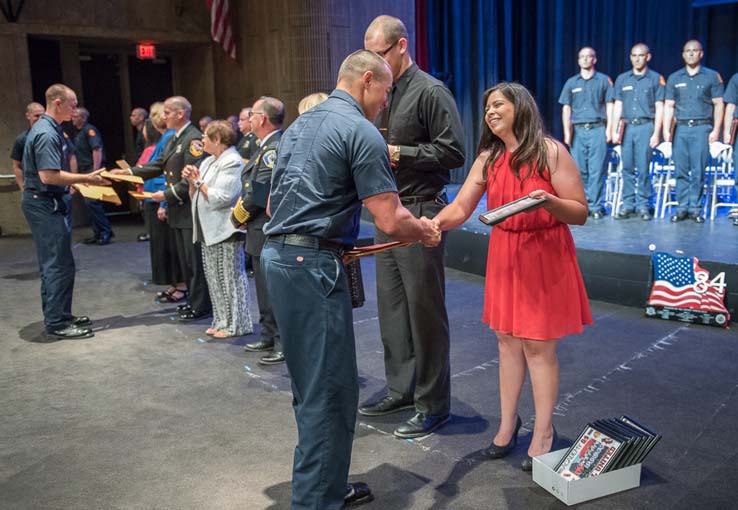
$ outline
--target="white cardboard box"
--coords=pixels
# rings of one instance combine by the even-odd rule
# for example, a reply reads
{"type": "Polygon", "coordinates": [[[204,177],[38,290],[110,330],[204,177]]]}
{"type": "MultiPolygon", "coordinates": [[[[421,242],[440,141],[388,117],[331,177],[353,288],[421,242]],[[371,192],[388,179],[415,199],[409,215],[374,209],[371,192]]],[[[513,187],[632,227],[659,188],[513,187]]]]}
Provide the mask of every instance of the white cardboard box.
{"type": "Polygon", "coordinates": [[[641,464],[631,466],[596,476],[577,480],[568,480],[557,473],[553,468],[565,454],[568,449],[562,449],[533,458],[533,466],[532,477],[535,482],[567,505],[572,505],[618,492],[634,488],[640,486],[641,464]]]}

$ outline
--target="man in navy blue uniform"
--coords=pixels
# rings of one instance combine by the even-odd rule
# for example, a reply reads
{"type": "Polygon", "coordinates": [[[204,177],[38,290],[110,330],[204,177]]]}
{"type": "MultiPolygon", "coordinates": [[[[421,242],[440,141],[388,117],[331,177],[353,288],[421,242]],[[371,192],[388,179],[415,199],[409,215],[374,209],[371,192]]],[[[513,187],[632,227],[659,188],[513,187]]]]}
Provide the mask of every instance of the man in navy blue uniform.
{"type": "Polygon", "coordinates": [[[18,135],[13,145],[11,152],[11,161],[17,184],[20,190],[23,191],[23,170],[22,166],[23,152],[26,139],[30,130],[36,122],[40,119],[44,112],[44,106],[36,102],[32,102],[27,105],[25,116],[29,123],[29,128],[18,135]]]}
{"type": "Polygon", "coordinates": [[[689,217],[698,223],[704,223],[705,219],[701,212],[702,202],[704,195],[704,172],[709,156],[709,144],[719,139],[724,107],[722,96],[724,91],[723,80],[715,70],[699,65],[704,55],[700,41],[690,40],[684,45],[682,56],[686,66],[668,77],[666,89],[663,133],[665,141],[672,141],[672,121],[676,118],[673,139],[672,157],[675,167],[676,179],[677,211],[671,218],[672,222],[682,221],[689,217]]]}
{"type": "Polygon", "coordinates": [[[582,47],[578,54],[579,73],[567,80],[560,95],[559,102],[562,106],[562,120],[565,144],[571,148],[572,156],[580,171],[587,198],[590,215],[595,219],[604,217],[603,193],[606,177],[607,144],[610,140],[613,96],[612,81],[607,75],[596,71],[595,66],[597,61],[595,49],[588,47],[582,47]]]}
{"type": "Polygon", "coordinates": [[[392,83],[391,70],[381,57],[371,51],[359,50],[346,58],[340,68],[337,87],[326,101],[301,115],[283,134],[273,174],[270,198],[271,219],[264,228],[267,239],[262,252],[262,263],[292,383],[293,401],[299,437],[294,456],[292,487],[292,510],[337,510],[344,505],[371,499],[371,492],[365,484],[347,482],[358,401],[357,367],[350,295],[343,260],[344,248],[353,246],[358,236],[361,202],[375,218],[376,226],[394,239],[402,241],[420,241],[429,246],[438,245],[442,236],[428,218],[417,219],[401,205],[392,173],[386,142],[371,122],[385,106],[392,83]]]}
{"type": "MultiPolygon", "coordinates": [[[[87,173],[104,168],[105,160],[105,153],[102,138],[98,129],[89,122],[89,112],[86,108],[78,107],[72,115],[72,124],[78,130],[74,140],[75,152],[79,173],[87,173]]],[[[84,240],[84,244],[91,244],[108,245],[114,235],[110,223],[106,215],[101,201],[85,198],[84,202],[89,214],[93,232],[93,236],[84,240]]]]}
{"type": "Polygon", "coordinates": [[[652,219],[650,208],[651,186],[649,171],[652,149],[658,145],[663,121],[663,104],[666,82],[663,76],[649,68],[647,64],[651,59],[651,54],[647,45],[640,43],[633,46],[630,53],[632,69],[618,76],[615,82],[612,130],[617,132],[622,118],[624,132],[613,133],[613,143],[621,143],[622,177],[623,181],[622,194],[622,206],[615,219],[625,219],[631,217],[635,212],[644,222],[652,219]]]}
{"type": "MultiPolygon", "coordinates": [[[[734,127],[738,122],[738,108],[735,107],[738,103],[738,72],[731,77],[725,90],[724,98],[725,106],[724,127],[723,142],[727,144],[733,143],[733,165],[734,171],[738,169],[738,136],[735,135],[735,131],[738,127],[734,127]]],[[[733,225],[738,227],[738,211],[735,210],[730,212],[733,219],[733,225]]],[[[736,192],[738,197],[738,186],[736,192]]]]}
{"type": "Polygon", "coordinates": [[[76,317],[71,314],[75,271],[75,265],[71,247],[70,229],[65,221],[66,205],[64,197],[68,192],[68,186],[78,183],[106,184],[97,171],[89,174],[78,174],[69,172],[68,146],[62,133],[61,123],[70,119],[77,105],[76,93],[67,86],[56,83],[46,90],[46,111],[30,130],[25,143],[23,157],[23,183],[22,210],[27,220],[36,246],[41,282],[41,294],[45,328],[48,336],[59,338],[84,338],[95,336],[87,326],[91,323],[89,317],[76,317]]]}

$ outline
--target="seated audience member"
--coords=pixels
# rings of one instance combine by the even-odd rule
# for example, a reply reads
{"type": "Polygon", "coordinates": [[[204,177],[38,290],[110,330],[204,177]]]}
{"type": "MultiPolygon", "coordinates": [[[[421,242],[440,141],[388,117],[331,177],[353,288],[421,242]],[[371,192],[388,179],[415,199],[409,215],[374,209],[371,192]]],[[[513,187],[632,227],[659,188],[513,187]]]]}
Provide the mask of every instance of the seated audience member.
{"type": "Polygon", "coordinates": [[[195,165],[187,165],[183,171],[183,176],[189,183],[193,220],[193,243],[201,242],[204,268],[213,308],[213,321],[206,333],[216,338],[228,338],[252,333],[253,329],[249,308],[249,289],[244,267],[244,238],[242,233],[233,227],[230,220],[231,210],[241,192],[241,174],[244,167],[243,160],[235,149],[235,132],[229,122],[217,120],[209,124],[203,137],[204,151],[211,155],[201,163],[199,170],[195,165]]]}

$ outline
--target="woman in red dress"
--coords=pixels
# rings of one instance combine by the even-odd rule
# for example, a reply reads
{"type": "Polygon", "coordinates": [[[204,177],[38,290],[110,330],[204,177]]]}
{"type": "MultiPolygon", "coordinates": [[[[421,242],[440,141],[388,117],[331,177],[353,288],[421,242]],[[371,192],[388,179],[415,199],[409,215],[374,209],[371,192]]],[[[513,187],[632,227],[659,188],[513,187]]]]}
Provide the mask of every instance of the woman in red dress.
{"type": "Polygon", "coordinates": [[[574,243],[567,224],[584,224],[587,217],[587,204],[578,168],[563,145],[544,134],[542,121],[534,99],[524,86],[513,83],[501,83],[484,92],[485,112],[478,155],[456,199],[434,219],[443,231],[454,229],[469,218],[486,191],[489,210],[527,195],[546,199],[537,209],[510,217],[493,228],[490,237],[486,275],[483,319],[496,333],[498,341],[501,419],[498,431],[486,453],[491,458],[502,458],[516,446],[521,420],[518,414],[518,403],[527,370],[530,374],[535,408],[535,421],[528,456],[521,467],[526,471],[532,468],[531,457],[550,451],[555,440],[552,416],[558,394],[559,368],[556,352],[558,338],[583,331],[583,325],[592,323],[588,300],[576,258],[574,243]]]}

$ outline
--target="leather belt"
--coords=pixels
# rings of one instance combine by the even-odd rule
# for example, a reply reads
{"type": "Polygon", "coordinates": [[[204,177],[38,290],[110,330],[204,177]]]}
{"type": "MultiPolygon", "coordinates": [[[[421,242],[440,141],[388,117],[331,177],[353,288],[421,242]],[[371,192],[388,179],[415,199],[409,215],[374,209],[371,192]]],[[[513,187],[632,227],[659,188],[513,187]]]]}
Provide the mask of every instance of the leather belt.
{"type": "Polygon", "coordinates": [[[677,125],[685,125],[689,127],[712,124],[712,119],[691,119],[687,120],[676,120],[677,125]]]}
{"type": "Polygon", "coordinates": [[[626,118],[626,123],[629,125],[637,125],[654,122],[654,119],[645,117],[637,117],[639,118],[627,119],[626,118]]]}
{"type": "Polygon", "coordinates": [[[325,250],[333,252],[342,257],[345,250],[350,249],[349,246],[314,236],[295,234],[279,234],[275,235],[271,235],[267,237],[267,242],[273,241],[287,245],[311,248],[318,250],[325,250]]]}
{"type": "Polygon", "coordinates": [[[400,197],[400,201],[402,205],[411,205],[419,203],[423,203],[427,202],[436,201],[441,205],[446,205],[447,203],[446,195],[445,191],[440,192],[440,193],[433,195],[402,196],[400,197]]]}
{"type": "Polygon", "coordinates": [[[573,126],[583,128],[587,130],[593,129],[597,127],[601,127],[606,125],[605,121],[600,120],[600,121],[581,123],[577,123],[573,126]]]}

